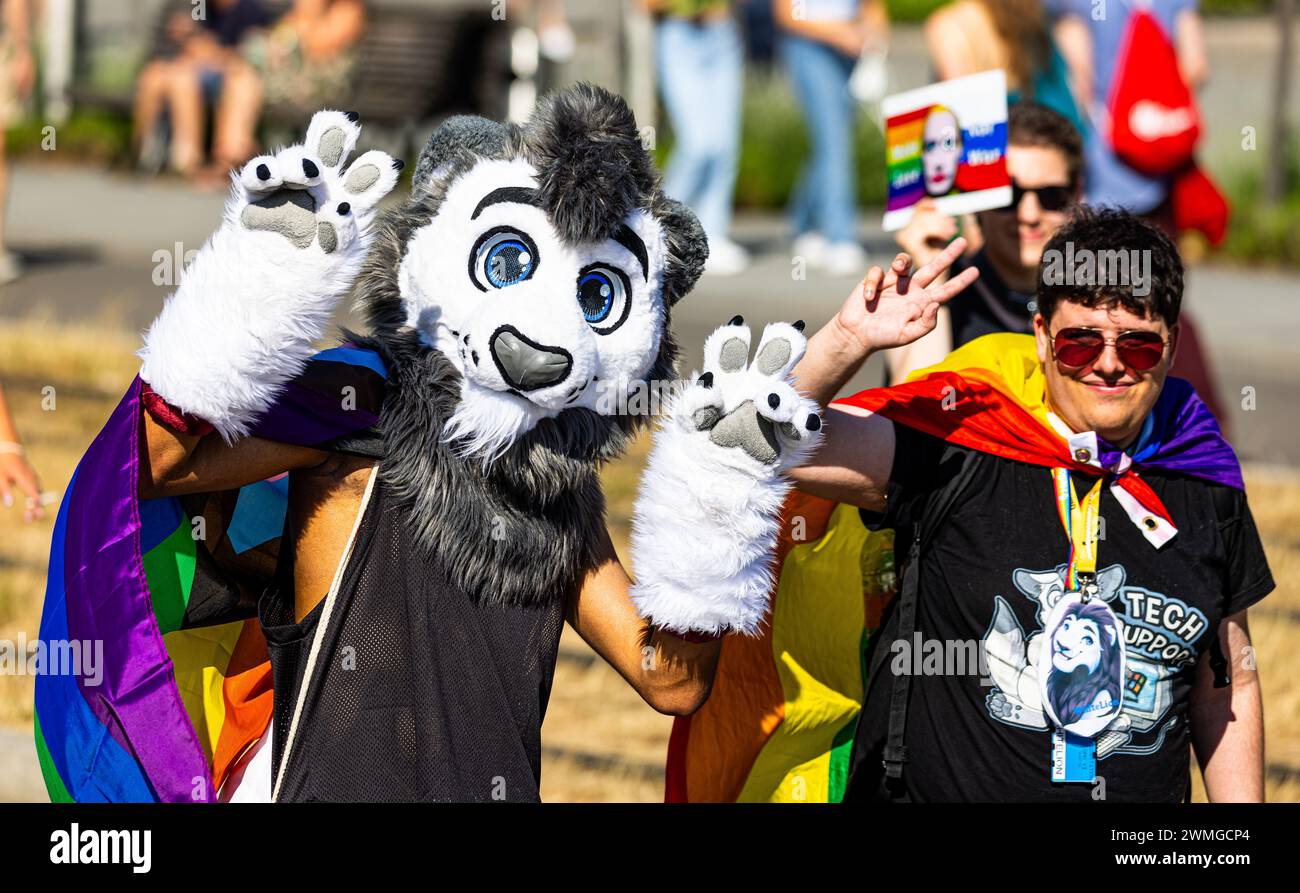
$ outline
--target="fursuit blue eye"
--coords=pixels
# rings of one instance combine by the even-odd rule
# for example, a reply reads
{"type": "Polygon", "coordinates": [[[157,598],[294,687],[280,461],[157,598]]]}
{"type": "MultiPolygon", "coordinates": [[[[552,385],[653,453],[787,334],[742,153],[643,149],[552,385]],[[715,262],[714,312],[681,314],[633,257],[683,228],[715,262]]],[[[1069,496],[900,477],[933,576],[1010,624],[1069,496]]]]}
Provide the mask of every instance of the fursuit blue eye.
{"type": "Polygon", "coordinates": [[[618,328],[627,316],[630,306],[630,284],[622,271],[608,265],[596,264],[584,268],[579,275],[577,285],[577,299],[585,320],[598,334],[606,334],[618,328]]]}
{"type": "Polygon", "coordinates": [[[497,227],[483,234],[476,243],[469,257],[469,275],[476,286],[482,291],[505,288],[530,278],[537,268],[539,259],[535,243],[525,234],[507,227],[497,227]]]}
{"type": "Polygon", "coordinates": [[[613,306],[615,285],[609,275],[599,269],[585,274],[578,282],[578,298],[586,321],[593,324],[602,322],[607,319],[613,306]]]}

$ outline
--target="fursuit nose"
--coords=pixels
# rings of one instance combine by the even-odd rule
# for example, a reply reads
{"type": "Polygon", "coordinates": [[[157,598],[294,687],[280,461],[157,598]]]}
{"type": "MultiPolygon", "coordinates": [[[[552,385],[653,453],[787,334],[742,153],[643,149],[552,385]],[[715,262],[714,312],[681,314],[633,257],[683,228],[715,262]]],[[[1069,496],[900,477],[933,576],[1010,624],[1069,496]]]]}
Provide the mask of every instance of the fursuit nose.
{"type": "Polygon", "coordinates": [[[557,384],[565,379],[570,373],[573,363],[571,354],[562,348],[542,345],[528,338],[512,326],[504,325],[494,333],[490,342],[490,350],[494,361],[504,380],[511,386],[520,391],[536,390],[557,384]]]}

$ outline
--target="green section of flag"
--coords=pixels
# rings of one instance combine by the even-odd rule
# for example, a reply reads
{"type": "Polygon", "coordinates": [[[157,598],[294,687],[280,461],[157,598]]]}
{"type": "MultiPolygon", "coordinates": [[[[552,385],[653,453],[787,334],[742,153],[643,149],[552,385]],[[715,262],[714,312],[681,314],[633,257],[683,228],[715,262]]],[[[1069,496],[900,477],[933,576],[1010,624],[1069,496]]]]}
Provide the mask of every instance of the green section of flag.
{"type": "Polygon", "coordinates": [[[160,634],[165,634],[181,628],[192,586],[195,572],[197,545],[187,521],[183,519],[176,529],[162,542],[143,556],[143,564],[160,634]]]}
{"type": "MultiPolygon", "coordinates": [[[[853,718],[838,731],[833,740],[829,761],[828,802],[837,803],[842,802],[847,784],[852,746],[854,740],[859,714],[855,714],[853,718]]],[[[864,701],[867,688],[868,667],[866,653],[872,630],[864,626],[860,639],[859,650],[860,666],[863,682],[863,695],[864,701]]]]}
{"type": "Polygon", "coordinates": [[[74,802],[58,772],[43,735],[38,715],[34,721],[35,741],[40,767],[52,803],[70,803],[74,802]]]}

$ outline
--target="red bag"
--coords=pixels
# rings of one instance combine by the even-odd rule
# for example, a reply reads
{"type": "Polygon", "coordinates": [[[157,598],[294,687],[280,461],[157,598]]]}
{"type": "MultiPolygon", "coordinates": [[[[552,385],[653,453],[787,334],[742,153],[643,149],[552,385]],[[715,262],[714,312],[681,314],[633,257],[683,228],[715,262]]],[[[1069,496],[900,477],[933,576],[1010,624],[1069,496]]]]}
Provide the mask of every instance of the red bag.
{"type": "Polygon", "coordinates": [[[1155,18],[1147,10],[1138,10],[1131,17],[1120,54],[1120,61],[1109,100],[1111,143],[1119,157],[1131,167],[1150,176],[1163,176],[1176,171],[1190,162],[1201,131],[1200,116],[1193,93],[1182,78],[1174,46],[1155,18]]]}
{"type": "Polygon", "coordinates": [[[1224,240],[1230,216],[1230,209],[1226,200],[1206,173],[1193,164],[1172,180],[1170,198],[1174,225],[1177,231],[1196,230],[1204,234],[1211,245],[1217,246],[1224,240]]]}

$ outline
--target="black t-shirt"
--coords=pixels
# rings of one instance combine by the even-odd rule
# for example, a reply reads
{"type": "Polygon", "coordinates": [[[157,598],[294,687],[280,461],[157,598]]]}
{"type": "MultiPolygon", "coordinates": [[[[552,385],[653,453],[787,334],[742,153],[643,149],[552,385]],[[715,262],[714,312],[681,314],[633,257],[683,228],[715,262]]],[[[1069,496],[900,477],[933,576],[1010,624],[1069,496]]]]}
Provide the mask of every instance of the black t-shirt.
{"type": "MultiPolygon", "coordinates": [[[[880,756],[886,735],[894,671],[903,666],[913,667],[906,730],[905,799],[981,801],[1089,800],[1094,785],[1049,782],[1051,735],[1037,693],[1037,640],[1046,612],[1061,594],[1069,541],[1057,515],[1050,470],[960,448],[896,424],[897,446],[884,525],[896,528],[900,552],[926,516],[927,508],[966,461],[978,463],[955,501],[929,535],[920,556],[916,635],[906,648],[894,646],[899,612],[893,610],[875,647],[891,651],[871,681],[857,732],[850,799],[878,797],[880,756]],[[986,654],[985,677],[976,656],[981,649],[986,654]]],[[[1180,476],[1145,471],[1142,476],[1162,500],[1180,532],[1158,551],[1142,536],[1106,487],[1101,498],[1104,539],[1099,543],[1098,576],[1101,592],[1123,624],[1127,651],[1122,717],[1097,739],[1096,773],[1105,780],[1105,798],[1111,801],[1184,801],[1189,791],[1188,699],[1198,662],[1207,656],[1221,619],[1262,599],[1275,587],[1244,493],[1180,476]]],[[[1085,494],[1095,480],[1075,475],[1076,490],[1085,494]]]]}

